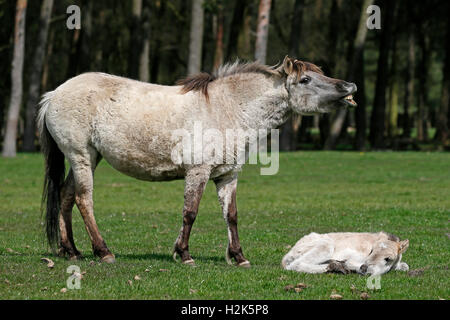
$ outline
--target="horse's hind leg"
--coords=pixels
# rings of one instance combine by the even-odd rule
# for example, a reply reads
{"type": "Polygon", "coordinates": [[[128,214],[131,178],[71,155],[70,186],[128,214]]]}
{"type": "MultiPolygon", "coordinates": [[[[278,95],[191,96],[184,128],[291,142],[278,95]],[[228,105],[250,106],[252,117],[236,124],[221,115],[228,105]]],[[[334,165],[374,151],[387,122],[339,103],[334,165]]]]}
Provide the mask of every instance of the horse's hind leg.
{"type": "Polygon", "coordinates": [[[67,255],[71,261],[73,259],[78,259],[82,257],[81,253],[76,249],[74,242],[72,228],[72,209],[74,205],[75,201],[75,190],[73,174],[71,169],[64,183],[61,193],[61,206],[59,218],[60,233],[59,248],[59,255],[63,256],[67,255]]]}
{"type": "Polygon", "coordinates": [[[236,189],[237,185],[237,175],[229,177],[225,177],[215,180],[218,197],[222,208],[224,218],[227,224],[228,230],[228,244],[226,254],[226,259],[229,264],[231,264],[231,258],[234,258],[238,266],[245,267],[250,267],[250,263],[244,256],[241,248],[238,234],[237,221],[236,189]]]}
{"type": "Polygon", "coordinates": [[[82,216],[84,223],[92,244],[94,255],[100,257],[102,261],[110,263],[115,262],[115,257],[108,249],[99,231],[95,220],[93,206],[93,173],[100,156],[96,150],[91,149],[87,152],[74,154],[68,157],[70,162],[74,177],[75,187],[75,202],[82,216]]]}

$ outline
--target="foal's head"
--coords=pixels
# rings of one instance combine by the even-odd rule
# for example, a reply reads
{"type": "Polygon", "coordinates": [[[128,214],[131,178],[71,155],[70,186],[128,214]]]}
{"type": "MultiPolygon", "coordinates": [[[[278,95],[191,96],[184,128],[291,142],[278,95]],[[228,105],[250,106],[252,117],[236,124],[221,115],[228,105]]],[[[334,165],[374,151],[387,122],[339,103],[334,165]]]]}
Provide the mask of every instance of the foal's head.
{"type": "Polygon", "coordinates": [[[356,103],[351,95],[357,91],[356,85],[345,81],[324,76],[320,68],[313,64],[295,59],[286,56],[279,70],[286,78],[286,88],[289,94],[289,102],[290,106],[294,112],[302,114],[324,113],[329,112],[336,108],[345,106],[354,107],[356,103]]]}
{"type": "Polygon", "coordinates": [[[398,239],[381,239],[373,244],[372,250],[365,262],[361,266],[358,272],[361,274],[367,274],[380,275],[388,272],[393,269],[402,269],[398,268],[405,264],[401,262],[402,254],[405,252],[409,245],[409,240],[405,240],[401,241],[397,238],[398,239]]]}

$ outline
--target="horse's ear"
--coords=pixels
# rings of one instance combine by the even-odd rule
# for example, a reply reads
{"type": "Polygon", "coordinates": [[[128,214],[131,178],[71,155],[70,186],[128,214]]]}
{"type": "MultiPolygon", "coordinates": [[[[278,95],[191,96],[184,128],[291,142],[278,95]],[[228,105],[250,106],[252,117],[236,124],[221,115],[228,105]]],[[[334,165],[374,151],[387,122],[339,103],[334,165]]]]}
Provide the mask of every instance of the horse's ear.
{"type": "Polygon", "coordinates": [[[283,66],[283,71],[288,75],[290,75],[293,71],[293,59],[286,55],[283,61],[282,68],[283,66]]]}
{"type": "Polygon", "coordinates": [[[399,244],[399,254],[404,253],[409,246],[409,241],[407,238],[406,240],[400,241],[399,244]]]}

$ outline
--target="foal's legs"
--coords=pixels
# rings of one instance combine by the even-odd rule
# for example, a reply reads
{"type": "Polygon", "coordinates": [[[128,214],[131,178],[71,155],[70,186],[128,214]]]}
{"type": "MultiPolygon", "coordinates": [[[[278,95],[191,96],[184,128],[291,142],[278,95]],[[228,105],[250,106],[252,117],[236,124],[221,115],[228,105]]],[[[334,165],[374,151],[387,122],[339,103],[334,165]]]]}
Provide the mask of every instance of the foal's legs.
{"type": "Polygon", "coordinates": [[[226,254],[226,259],[229,264],[232,264],[231,257],[235,259],[237,263],[237,266],[250,267],[250,263],[244,256],[241,248],[238,234],[237,223],[236,189],[237,185],[237,175],[223,177],[215,180],[219,201],[221,205],[224,219],[227,223],[228,231],[228,244],[226,254]]]}
{"type": "Polygon", "coordinates": [[[293,270],[298,272],[311,273],[317,274],[318,273],[326,273],[328,270],[328,265],[324,264],[315,264],[302,262],[300,259],[294,261],[289,265],[286,268],[286,270],[293,270]]]}
{"type": "Polygon", "coordinates": [[[109,250],[100,234],[94,217],[93,204],[93,174],[100,155],[94,150],[92,149],[87,152],[79,154],[72,155],[69,159],[73,171],[75,186],[75,202],[81,214],[85,224],[86,229],[91,240],[94,254],[99,257],[105,262],[111,263],[115,262],[115,257],[109,250]]]}
{"type": "Polygon", "coordinates": [[[72,209],[74,205],[75,201],[75,188],[73,174],[71,169],[64,183],[61,193],[61,206],[59,218],[60,233],[59,248],[59,255],[63,256],[68,255],[70,260],[77,259],[82,257],[80,252],[76,248],[73,237],[72,228],[72,209]]]}
{"type": "Polygon", "coordinates": [[[329,264],[323,262],[330,259],[334,249],[333,245],[328,243],[325,241],[317,241],[316,243],[312,243],[308,244],[310,248],[308,249],[306,246],[305,250],[301,250],[301,253],[293,256],[286,260],[290,262],[285,267],[286,270],[292,270],[300,272],[311,273],[324,273],[329,271],[329,264]]]}
{"type": "Polygon", "coordinates": [[[191,230],[197,214],[200,201],[206,185],[209,179],[210,172],[209,168],[200,166],[189,169],[186,175],[185,182],[183,216],[183,224],[174,245],[174,251],[173,256],[175,260],[177,254],[181,256],[182,263],[193,265],[194,261],[189,252],[189,248],[188,244],[191,230]]]}

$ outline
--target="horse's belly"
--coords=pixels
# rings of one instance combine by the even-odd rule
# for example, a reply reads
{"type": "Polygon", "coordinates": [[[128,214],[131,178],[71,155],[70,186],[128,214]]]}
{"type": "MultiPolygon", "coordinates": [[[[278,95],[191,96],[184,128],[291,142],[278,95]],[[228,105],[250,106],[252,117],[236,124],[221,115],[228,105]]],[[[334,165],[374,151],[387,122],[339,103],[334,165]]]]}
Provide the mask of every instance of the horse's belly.
{"type": "Polygon", "coordinates": [[[182,166],[175,164],[169,157],[168,159],[160,154],[156,154],[151,152],[143,153],[142,151],[131,148],[119,148],[121,149],[109,150],[99,150],[103,158],[115,169],[127,175],[141,180],[154,181],[165,181],[178,179],[182,179],[185,174],[184,169],[182,166]]]}
{"type": "Polygon", "coordinates": [[[180,179],[184,178],[184,170],[178,166],[169,164],[165,165],[149,166],[142,165],[141,163],[135,163],[131,162],[125,163],[114,160],[107,157],[104,157],[107,162],[115,169],[127,175],[135,178],[140,180],[153,181],[166,181],[180,179]]]}

